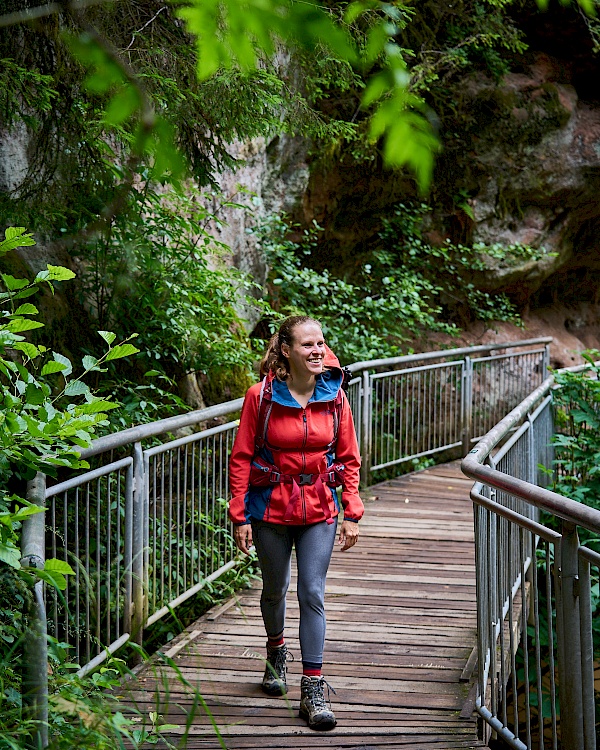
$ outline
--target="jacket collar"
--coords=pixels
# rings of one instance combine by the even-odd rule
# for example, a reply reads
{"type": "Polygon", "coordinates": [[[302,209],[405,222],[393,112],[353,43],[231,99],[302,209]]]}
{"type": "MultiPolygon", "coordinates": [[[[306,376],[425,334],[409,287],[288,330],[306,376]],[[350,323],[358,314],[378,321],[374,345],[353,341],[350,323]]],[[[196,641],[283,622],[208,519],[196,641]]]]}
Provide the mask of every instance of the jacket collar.
{"type": "MultiPolygon", "coordinates": [[[[334,368],[317,375],[315,389],[308,403],[323,402],[331,401],[335,399],[342,384],[343,380],[343,374],[341,370],[334,368]]],[[[272,384],[272,401],[281,405],[297,408],[301,408],[299,404],[290,392],[286,381],[281,381],[274,377],[272,384]]]]}

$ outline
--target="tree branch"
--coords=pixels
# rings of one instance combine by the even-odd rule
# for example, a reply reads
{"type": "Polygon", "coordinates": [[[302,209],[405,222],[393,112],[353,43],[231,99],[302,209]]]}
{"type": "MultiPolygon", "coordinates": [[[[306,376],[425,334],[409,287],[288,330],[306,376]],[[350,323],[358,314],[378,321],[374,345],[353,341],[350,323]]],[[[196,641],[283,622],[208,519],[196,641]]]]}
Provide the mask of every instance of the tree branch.
{"type": "Polygon", "coordinates": [[[54,2],[32,8],[17,11],[0,16],[0,28],[12,26],[21,23],[43,18],[65,10],[78,10],[83,9],[89,6],[101,4],[108,2],[112,2],[115,0],[72,0],[69,2],[54,2]]]}

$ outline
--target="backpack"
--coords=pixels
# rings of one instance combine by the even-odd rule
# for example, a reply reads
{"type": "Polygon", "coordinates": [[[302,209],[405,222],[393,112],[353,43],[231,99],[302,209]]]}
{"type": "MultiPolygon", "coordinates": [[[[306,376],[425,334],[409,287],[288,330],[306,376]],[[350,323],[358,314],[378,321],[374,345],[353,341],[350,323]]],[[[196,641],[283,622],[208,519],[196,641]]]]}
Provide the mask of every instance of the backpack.
{"type": "MultiPolygon", "coordinates": [[[[292,491],[284,519],[290,522],[296,502],[300,496],[300,487],[315,484],[322,508],[328,525],[334,522],[330,511],[326,486],[333,488],[344,485],[345,465],[334,462],[327,471],[319,474],[282,474],[275,465],[265,460],[260,454],[266,444],[268,425],[272,409],[272,382],[275,376],[271,371],[264,377],[260,392],[258,414],[255,438],[254,455],[251,464],[250,485],[261,487],[279,483],[292,483],[292,491]]],[[[339,427],[343,402],[343,396],[350,378],[349,370],[344,368],[344,379],[333,403],[333,418],[334,428],[332,441],[326,446],[327,451],[337,444],[339,427]]]]}

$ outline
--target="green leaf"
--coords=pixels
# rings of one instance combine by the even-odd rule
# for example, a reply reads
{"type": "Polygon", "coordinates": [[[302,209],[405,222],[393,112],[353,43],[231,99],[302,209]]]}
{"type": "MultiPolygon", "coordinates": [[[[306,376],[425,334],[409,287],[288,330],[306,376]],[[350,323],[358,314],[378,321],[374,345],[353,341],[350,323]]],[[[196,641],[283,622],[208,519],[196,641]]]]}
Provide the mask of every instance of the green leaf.
{"type": "Polygon", "coordinates": [[[112,97],[105,111],[103,118],[107,125],[112,126],[118,125],[126,121],[141,105],[140,94],[136,87],[129,84],[127,84],[112,97]]]}
{"type": "Polygon", "coordinates": [[[60,590],[65,590],[67,586],[67,581],[63,574],[58,572],[42,570],[36,570],[36,575],[42,580],[60,590]]]}
{"type": "Polygon", "coordinates": [[[28,279],[19,278],[19,280],[11,275],[2,274],[2,279],[7,289],[11,291],[14,291],[22,289],[27,286],[31,283],[28,279]]]}
{"type": "Polygon", "coordinates": [[[26,423],[21,417],[17,415],[12,412],[5,412],[5,423],[9,430],[13,434],[18,434],[26,431],[27,427],[26,423]]]}
{"type": "Polygon", "coordinates": [[[9,542],[0,542],[0,561],[6,563],[11,567],[17,569],[21,567],[20,563],[21,555],[20,551],[12,542],[8,541],[9,542]]]}
{"type": "Polygon", "coordinates": [[[14,349],[22,352],[31,359],[33,359],[40,355],[40,350],[34,345],[30,343],[26,342],[22,342],[16,343],[13,346],[14,349]]]}
{"type": "Polygon", "coordinates": [[[67,365],[61,362],[55,361],[48,361],[43,367],[41,371],[41,375],[43,376],[57,373],[58,372],[62,372],[68,369],[67,365]]]}
{"type": "Polygon", "coordinates": [[[62,372],[66,377],[72,373],[72,364],[70,360],[65,356],[59,353],[53,351],[52,354],[55,361],[64,364],[67,368],[62,372]]]}
{"type": "Polygon", "coordinates": [[[61,573],[66,575],[75,573],[69,563],[64,560],[62,560],[55,558],[50,558],[45,561],[44,568],[45,571],[61,573]]]}
{"type": "Polygon", "coordinates": [[[99,399],[91,402],[80,405],[76,407],[76,414],[82,414],[89,415],[118,408],[119,404],[110,401],[99,399]]]}
{"type": "Polygon", "coordinates": [[[9,321],[6,327],[10,332],[14,333],[18,333],[39,328],[44,327],[44,324],[37,321],[27,319],[23,318],[14,318],[9,321]]]}
{"type": "Polygon", "coordinates": [[[109,346],[113,343],[116,337],[116,334],[112,332],[106,331],[98,331],[99,335],[104,339],[109,346]]]}
{"type": "Polygon", "coordinates": [[[71,279],[75,277],[75,273],[69,269],[61,266],[55,266],[48,264],[47,266],[47,270],[39,272],[36,276],[34,282],[48,281],[62,281],[71,279]]]}
{"type": "Polygon", "coordinates": [[[18,307],[14,314],[17,315],[34,315],[39,313],[38,309],[34,305],[30,303],[26,303],[18,307]]]}
{"type": "Polygon", "coordinates": [[[45,508],[34,505],[28,505],[20,508],[15,512],[11,514],[12,521],[21,521],[31,516],[44,512],[45,508]]]}
{"type": "Polygon", "coordinates": [[[71,380],[67,385],[64,391],[65,396],[73,397],[87,394],[89,391],[89,386],[86,384],[79,380],[71,380]]]}
{"type": "Polygon", "coordinates": [[[86,371],[106,371],[101,368],[97,367],[98,359],[89,355],[85,355],[82,360],[82,365],[86,371]]]}
{"type": "Polygon", "coordinates": [[[36,244],[31,233],[27,233],[24,227],[8,227],[5,232],[5,240],[0,242],[0,254],[4,254],[18,247],[31,246],[36,244]]]}
{"type": "Polygon", "coordinates": [[[39,406],[43,404],[45,400],[46,396],[43,389],[31,383],[27,385],[25,392],[25,398],[27,403],[35,406],[39,406]]]}
{"type": "Polygon", "coordinates": [[[116,346],[108,352],[105,358],[105,361],[111,361],[125,357],[130,356],[139,352],[140,350],[136,347],[131,344],[121,344],[116,346]]]}

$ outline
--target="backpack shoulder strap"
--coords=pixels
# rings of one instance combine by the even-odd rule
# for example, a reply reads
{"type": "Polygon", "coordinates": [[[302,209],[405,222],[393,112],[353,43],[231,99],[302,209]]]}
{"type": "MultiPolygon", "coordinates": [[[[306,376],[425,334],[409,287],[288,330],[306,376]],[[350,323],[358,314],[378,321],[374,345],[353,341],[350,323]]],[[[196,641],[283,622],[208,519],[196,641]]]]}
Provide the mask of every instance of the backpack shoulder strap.
{"type": "Polygon", "coordinates": [[[343,406],[343,395],[344,391],[340,387],[334,401],[333,408],[333,439],[330,445],[333,447],[337,446],[337,441],[343,406]]]}
{"type": "Polygon", "coordinates": [[[259,455],[258,454],[266,442],[268,423],[272,408],[272,383],[273,377],[271,373],[268,373],[263,380],[262,385],[260,390],[258,414],[255,438],[255,455],[259,455]]]}

